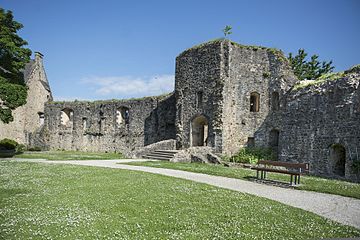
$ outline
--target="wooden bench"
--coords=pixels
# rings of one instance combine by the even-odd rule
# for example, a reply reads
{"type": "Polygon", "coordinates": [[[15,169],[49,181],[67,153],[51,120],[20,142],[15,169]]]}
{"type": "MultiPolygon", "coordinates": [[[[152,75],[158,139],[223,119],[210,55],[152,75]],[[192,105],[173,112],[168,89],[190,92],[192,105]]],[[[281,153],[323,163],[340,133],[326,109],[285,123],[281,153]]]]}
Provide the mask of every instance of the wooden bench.
{"type": "Polygon", "coordinates": [[[257,162],[257,166],[250,168],[257,171],[257,178],[259,178],[259,171],[261,174],[261,179],[266,179],[266,173],[269,172],[273,172],[290,175],[290,185],[292,185],[293,183],[293,176],[294,178],[294,184],[297,185],[295,184],[300,184],[300,176],[309,172],[309,163],[297,163],[283,162],[277,161],[261,160],[257,162]]]}

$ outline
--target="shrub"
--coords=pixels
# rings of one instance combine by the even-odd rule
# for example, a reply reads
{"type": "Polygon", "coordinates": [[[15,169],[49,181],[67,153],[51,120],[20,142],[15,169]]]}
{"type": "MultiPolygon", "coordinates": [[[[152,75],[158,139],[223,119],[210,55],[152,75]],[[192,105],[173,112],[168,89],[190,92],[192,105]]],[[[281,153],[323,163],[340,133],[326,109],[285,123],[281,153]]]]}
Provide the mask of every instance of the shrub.
{"type": "Polygon", "coordinates": [[[270,72],[264,72],[263,75],[264,78],[269,78],[270,76],[270,72]]]}
{"type": "Polygon", "coordinates": [[[24,152],[26,150],[26,146],[23,144],[18,144],[16,148],[16,154],[20,154],[24,152]]]}
{"type": "Polygon", "coordinates": [[[353,172],[357,174],[360,173],[360,161],[358,160],[359,161],[354,161],[352,165],[352,170],[355,171],[353,172]]]}
{"type": "Polygon", "coordinates": [[[19,144],[14,140],[5,138],[0,141],[0,149],[12,150],[16,149],[16,148],[19,144]]]}
{"type": "Polygon", "coordinates": [[[275,155],[272,150],[271,148],[248,147],[247,147],[240,149],[239,152],[229,158],[230,163],[231,162],[244,163],[248,163],[255,164],[260,160],[275,160],[275,155]]]}
{"type": "Polygon", "coordinates": [[[33,147],[28,148],[28,151],[41,151],[41,148],[37,146],[33,147]]]}

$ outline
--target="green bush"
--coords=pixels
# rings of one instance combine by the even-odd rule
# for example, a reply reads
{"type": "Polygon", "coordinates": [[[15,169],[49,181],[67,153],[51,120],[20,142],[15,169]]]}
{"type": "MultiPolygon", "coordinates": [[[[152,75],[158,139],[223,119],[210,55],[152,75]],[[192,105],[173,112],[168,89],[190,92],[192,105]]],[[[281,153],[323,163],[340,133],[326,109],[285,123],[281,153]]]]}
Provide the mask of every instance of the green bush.
{"type": "Polygon", "coordinates": [[[26,150],[26,146],[23,144],[18,144],[16,148],[16,154],[20,154],[24,152],[26,150]]]}
{"type": "Polygon", "coordinates": [[[248,147],[247,147],[240,149],[239,152],[229,158],[230,157],[224,157],[223,159],[231,162],[244,163],[256,164],[259,160],[275,160],[276,158],[274,153],[271,148],[248,147]]]}
{"type": "Polygon", "coordinates": [[[16,149],[16,148],[19,144],[15,141],[14,140],[5,138],[0,141],[0,149],[11,150],[16,149]]]}
{"type": "Polygon", "coordinates": [[[41,151],[41,148],[37,146],[29,148],[28,147],[28,151],[41,151]]]}
{"type": "Polygon", "coordinates": [[[354,161],[352,165],[352,170],[355,172],[353,173],[358,173],[356,174],[360,173],[360,161],[358,160],[359,161],[354,161]]]}

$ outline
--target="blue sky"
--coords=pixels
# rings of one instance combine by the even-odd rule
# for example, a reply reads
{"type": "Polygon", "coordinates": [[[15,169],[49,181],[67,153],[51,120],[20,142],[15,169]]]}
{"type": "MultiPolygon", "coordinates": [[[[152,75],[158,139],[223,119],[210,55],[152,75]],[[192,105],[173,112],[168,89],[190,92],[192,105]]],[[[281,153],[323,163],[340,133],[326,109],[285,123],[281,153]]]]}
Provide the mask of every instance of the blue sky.
{"type": "Polygon", "coordinates": [[[234,28],[230,39],[242,44],[257,45],[282,49],[285,53],[294,52],[303,47],[309,54],[319,54],[321,60],[333,60],[337,72],[360,63],[360,0],[305,0],[301,1],[263,0],[222,1],[204,0],[159,1],[73,0],[52,1],[46,0],[0,0],[0,7],[13,11],[16,20],[25,26],[19,33],[29,44],[29,48],[43,53],[46,71],[55,100],[128,98],[159,94],[172,91],[174,83],[175,57],[187,48],[200,43],[223,36],[221,30],[226,25],[230,25],[234,28]]]}

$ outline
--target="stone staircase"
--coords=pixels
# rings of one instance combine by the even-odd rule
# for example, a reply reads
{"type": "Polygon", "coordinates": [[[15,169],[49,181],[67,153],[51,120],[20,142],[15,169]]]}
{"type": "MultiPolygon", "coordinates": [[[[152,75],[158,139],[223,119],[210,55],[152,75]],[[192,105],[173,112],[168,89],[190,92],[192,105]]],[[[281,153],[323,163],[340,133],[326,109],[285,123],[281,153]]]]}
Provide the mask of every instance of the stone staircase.
{"type": "Polygon", "coordinates": [[[178,151],[176,150],[157,150],[150,152],[142,156],[143,158],[148,159],[163,160],[167,161],[171,160],[178,151]]]}

